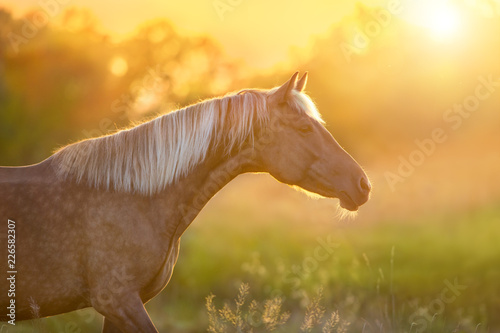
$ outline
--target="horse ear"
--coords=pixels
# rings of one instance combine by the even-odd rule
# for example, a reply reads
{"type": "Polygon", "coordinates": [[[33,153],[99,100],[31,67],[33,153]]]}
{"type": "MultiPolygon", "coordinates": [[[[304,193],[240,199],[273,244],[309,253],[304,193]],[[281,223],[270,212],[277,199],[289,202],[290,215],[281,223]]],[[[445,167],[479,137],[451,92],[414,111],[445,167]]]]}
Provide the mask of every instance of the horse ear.
{"type": "Polygon", "coordinates": [[[298,75],[298,71],[292,75],[291,79],[286,82],[273,93],[270,97],[271,97],[271,101],[276,103],[279,104],[285,102],[287,98],[290,94],[293,89],[295,89],[298,75]]]}
{"type": "Polygon", "coordinates": [[[308,76],[308,72],[305,72],[301,79],[297,82],[295,89],[300,92],[303,92],[307,83],[308,76]]]}

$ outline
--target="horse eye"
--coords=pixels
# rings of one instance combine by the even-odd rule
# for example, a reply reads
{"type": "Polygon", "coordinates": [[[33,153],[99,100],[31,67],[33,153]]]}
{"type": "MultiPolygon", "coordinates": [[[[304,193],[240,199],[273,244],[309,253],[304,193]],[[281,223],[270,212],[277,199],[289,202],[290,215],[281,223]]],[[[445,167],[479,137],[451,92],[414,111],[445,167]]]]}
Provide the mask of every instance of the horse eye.
{"type": "Polygon", "coordinates": [[[299,131],[302,133],[308,133],[313,131],[311,130],[313,130],[311,125],[307,124],[308,125],[304,125],[300,127],[299,126],[299,131]]]}

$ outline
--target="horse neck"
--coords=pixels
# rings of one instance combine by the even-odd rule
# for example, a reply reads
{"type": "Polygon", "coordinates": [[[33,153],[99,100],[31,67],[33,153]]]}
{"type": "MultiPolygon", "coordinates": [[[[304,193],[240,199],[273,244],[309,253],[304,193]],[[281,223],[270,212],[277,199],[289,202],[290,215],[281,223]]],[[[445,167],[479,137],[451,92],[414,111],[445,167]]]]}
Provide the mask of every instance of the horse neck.
{"type": "Polygon", "coordinates": [[[176,209],[178,209],[178,218],[180,221],[176,228],[176,234],[180,237],[201,210],[215,194],[234,178],[242,173],[262,171],[257,162],[254,148],[245,148],[228,156],[220,151],[216,151],[208,155],[203,162],[196,167],[185,177],[176,184],[174,189],[171,188],[166,190],[171,195],[175,195],[176,209]]]}

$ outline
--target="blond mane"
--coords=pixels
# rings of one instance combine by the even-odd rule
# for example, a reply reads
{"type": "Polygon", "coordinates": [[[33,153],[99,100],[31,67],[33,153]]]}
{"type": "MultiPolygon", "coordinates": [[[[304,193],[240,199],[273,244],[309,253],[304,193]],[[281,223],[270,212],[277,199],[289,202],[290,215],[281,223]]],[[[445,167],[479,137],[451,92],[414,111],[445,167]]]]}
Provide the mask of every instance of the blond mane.
{"type": "MultiPolygon", "coordinates": [[[[95,188],[113,189],[117,191],[139,193],[145,195],[152,195],[162,190],[168,185],[174,183],[187,174],[198,164],[204,160],[211,145],[221,147],[226,152],[239,149],[246,140],[253,140],[255,124],[265,125],[269,119],[269,111],[266,97],[276,89],[266,90],[246,90],[219,98],[210,99],[161,116],[132,128],[120,131],[111,135],[85,140],[63,147],[54,155],[53,162],[60,177],[73,179],[78,183],[84,182],[95,188]]],[[[288,104],[300,112],[304,112],[321,122],[321,117],[310,98],[303,93],[293,92],[288,104]]]]}

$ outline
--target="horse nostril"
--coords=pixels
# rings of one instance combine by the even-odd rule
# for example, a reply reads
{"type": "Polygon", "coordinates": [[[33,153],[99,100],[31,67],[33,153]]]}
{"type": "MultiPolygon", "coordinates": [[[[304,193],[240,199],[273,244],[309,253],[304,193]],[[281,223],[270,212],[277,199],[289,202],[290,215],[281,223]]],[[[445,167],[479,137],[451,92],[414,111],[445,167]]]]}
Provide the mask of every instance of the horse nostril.
{"type": "Polygon", "coordinates": [[[371,185],[369,181],[364,177],[362,177],[360,181],[360,187],[363,193],[364,192],[370,192],[371,190],[371,185]]]}

